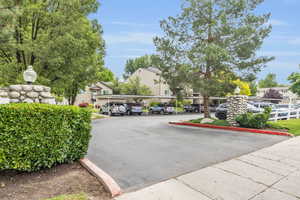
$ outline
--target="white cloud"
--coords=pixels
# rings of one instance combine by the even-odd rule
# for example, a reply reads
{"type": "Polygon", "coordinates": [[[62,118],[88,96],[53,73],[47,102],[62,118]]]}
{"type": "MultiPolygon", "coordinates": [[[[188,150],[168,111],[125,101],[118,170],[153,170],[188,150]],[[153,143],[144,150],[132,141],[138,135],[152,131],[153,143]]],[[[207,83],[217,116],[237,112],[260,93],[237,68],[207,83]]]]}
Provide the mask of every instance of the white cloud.
{"type": "Polygon", "coordinates": [[[156,33],[142,32],[123,32],[125,33],[115,34],[105,34],[104,37],[105,40],[108,45],[111,44],[129,43],[136,44],[144,44],[149,45],[153,44],[153,38],[158,35],[156,33]]]}
{"type": "Polygon", "coordinates": [[[290,38],[292,39],[288,40],[288,44],[295,45],[300,45],[300,37],[293,37],[295,38],[290,38]]]}
{"type": "Polygon", "coordinates": [[[300,45],[300,37],[298,36],[292,36],[287,33],[285,34],[287,35],[272,35],[268,38],[266,40],[267,43],[272,44],[277,43],[281,43],[285,45],[300,45]]]}
{"type": "Polygon", "coordinates": [[[284,3],[289,4],[294,4],[299,3],[299,0],[283,0],[284,3]]]}
{"type": "Polygon", "coordinates": [[[140,23],[129,22],[119,21],[114,21],[109,24],[124,26],[127,26],[140,27],[152,26],[156,26],[158,24],[154,24],[140,23]]]}
{"type": "Polygon", "coordinates": [[[113,56],[107,56],[110,58],[115,58],[130,59],[140,57],[140,55],[115,55],[113,56]]]}
{"type": "Polygon", "coordinates": [[[270,20],[269,20],[268,24],[270,24],[274,26],[288,26],[288,23],[284,21],[276,19],[272,19],[270,20]]]}
{"type": "Polygon", "coordinates": [[[276,57],[278,56],[293,57],[295,56],[296,57],[300,56],[300,50],[299,52],[295,51],[262,51],[258,52],[259,55],[268,56],[276,56],[276,57]]]}

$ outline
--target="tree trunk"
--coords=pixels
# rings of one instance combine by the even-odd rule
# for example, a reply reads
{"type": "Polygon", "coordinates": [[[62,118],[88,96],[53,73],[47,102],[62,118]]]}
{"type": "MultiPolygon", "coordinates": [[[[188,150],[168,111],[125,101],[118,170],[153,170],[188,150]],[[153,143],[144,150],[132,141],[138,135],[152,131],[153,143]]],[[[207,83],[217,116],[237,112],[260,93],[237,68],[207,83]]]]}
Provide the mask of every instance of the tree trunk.
{"type": "Polygon", "coordinates": [[[206,118],[210,118],[209,103],[209,96],[204,96],[203,98],[204,112],[204,117],[206,118]]]}

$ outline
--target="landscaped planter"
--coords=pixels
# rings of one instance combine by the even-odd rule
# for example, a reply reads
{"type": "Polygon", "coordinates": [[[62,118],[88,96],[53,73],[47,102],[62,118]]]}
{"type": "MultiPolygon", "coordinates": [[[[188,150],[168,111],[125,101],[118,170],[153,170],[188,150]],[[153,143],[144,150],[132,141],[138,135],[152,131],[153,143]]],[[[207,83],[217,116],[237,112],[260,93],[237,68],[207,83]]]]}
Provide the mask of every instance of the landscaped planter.
{"type": "Polygon", "coordinates": [[[246,128],[227,126],[220,126],[208,124],[193,123],[187,122],[169,122],[169,124],[176,125],[187,126],[203,128],[207,128],[218,129],[235,131],[248,132],[252,133],[267,134],[273,135],[288,136],[292,137],[293,135],[289,133],[285,132],[280,132],[267,130],[255,129],[246,128]]]}

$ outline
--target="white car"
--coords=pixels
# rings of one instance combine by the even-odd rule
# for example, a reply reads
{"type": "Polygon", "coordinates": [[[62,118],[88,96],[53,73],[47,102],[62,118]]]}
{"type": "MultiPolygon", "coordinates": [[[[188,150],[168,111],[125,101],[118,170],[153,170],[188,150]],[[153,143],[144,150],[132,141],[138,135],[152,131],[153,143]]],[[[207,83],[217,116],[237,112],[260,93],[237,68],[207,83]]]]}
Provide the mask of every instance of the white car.
{"type": "Polygon", "coordinates": [[[127,111],[126,104],[122,103],[118,103],[113,102],[109,103],[108,103],[103,106],[102,105],[101,112],[101,113],[111,115],[122,115],[122,116],[126,114],[127,111]]]}

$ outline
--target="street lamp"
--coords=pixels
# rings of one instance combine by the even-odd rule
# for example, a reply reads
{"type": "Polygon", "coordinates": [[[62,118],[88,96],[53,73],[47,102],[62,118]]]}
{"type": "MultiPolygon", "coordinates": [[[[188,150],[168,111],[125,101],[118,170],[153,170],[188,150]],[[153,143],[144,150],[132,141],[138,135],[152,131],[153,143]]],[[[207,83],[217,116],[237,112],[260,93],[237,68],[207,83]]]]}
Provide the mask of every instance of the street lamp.
{"type": "Polygon", "coordinates": [[[236,95],[239,95],[241,91],[240,87],[238,85],[234,92],[236,95]]]}
{"type": "Polygon", "coordinates": [[[23,76],[24,80],[28,83],[26,84],[30,84],[30,85],[36,81],[37,77],[37,73],[34,71],[32,66],[31,65],[29,66],[28,67],[26,71],[24,71],[23,76]]]}

